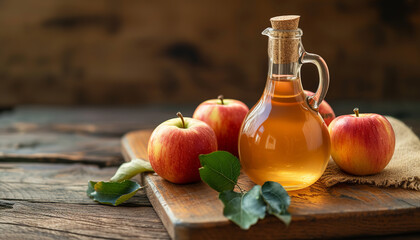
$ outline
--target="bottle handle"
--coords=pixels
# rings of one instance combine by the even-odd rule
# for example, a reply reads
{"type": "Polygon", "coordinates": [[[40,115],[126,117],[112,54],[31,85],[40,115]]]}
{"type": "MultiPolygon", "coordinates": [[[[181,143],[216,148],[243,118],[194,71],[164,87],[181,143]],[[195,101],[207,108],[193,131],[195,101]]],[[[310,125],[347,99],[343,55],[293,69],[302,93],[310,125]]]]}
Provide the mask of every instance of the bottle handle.
{"type": "Polygon", "coordinates": [[[307,63],[311,63],[315,65],[317,67],[319,75],[319,83],[318,88],[314,95],[313,96],[309,96],[306,98],[308,104],[313,110],[318,111],[319,106],[324,99],[328,90],[330,77],[329,76],[329,72],[328,67],[323,58],[318,55],[310,53],[304,52],[303,53],[300,58],[300,61],[302,64],[307,63]]]}

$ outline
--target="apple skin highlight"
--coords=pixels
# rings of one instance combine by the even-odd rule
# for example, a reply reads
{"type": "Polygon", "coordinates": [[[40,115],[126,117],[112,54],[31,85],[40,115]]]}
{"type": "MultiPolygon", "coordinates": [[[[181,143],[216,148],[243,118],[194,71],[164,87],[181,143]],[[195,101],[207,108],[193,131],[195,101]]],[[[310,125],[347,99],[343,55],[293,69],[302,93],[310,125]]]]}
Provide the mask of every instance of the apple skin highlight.
{"type": "Polygon", "coordinates": [[[387,166],[393,155],[395,147],[395,136],[393,128],[386,118],[378,114],[360,114],[358,117],[354,115],[346,115],[335,118],[329,125],[329,130],[331,141],[331,153],[332,157],[338,166],[345,172],[356,175],[369,175],[379,173],[387,166]]]}
{"type": "Polygon", "coordinates": [[[152,167],[157,174],[163,178],[173,183],[183,184],[200,181],[199,169],[201,166],[198,156],[201,154],[207,154],[217,150],[217,140],[214,132],[205,122],[190,118],[184,118],[185,124],[185,128],[182,127],[182,122],[180,118],[175,118],[166,121],[159,125],[153,132],[148,143],[148,156],[152,167]]]}
{"type": "Polygon", "coordinates": [[[220,99],[211,99],[200,104],[196,109],[193,115],[193,118],[203,121],[209,125],[214,131],[216,135],[218,144],[218,150],[222,150],[227,151],[238,157],[238,144],[239,132],[243,121],[249,109],[243,102],[231,99],[224,99],[222,105],[220,99]]]}

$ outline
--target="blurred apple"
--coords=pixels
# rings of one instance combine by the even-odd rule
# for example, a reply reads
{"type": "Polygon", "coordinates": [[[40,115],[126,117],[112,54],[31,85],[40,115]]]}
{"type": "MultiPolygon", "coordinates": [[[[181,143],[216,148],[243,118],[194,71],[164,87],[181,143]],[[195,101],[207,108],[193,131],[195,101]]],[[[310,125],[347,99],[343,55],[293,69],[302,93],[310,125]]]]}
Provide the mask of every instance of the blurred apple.
{"type": "MultiPolygon", "coordinates": [[[[331,106],[324,100],[323,100],[319,106],[319,112],[327,126],[329,126],[329,125],[334,118],[336,117],[334,112],[331,106]]],[[[304,90],[304,91],[306,95],[310,96],[314,95],[314,93],[310,91],[304,90]]]]}
{"type": "Polygon", "coordinates": [[[163,178],[173,183],[190,183],[200,181],[199,169],[201,166],[198,156],[201,154],[207,154],[217,150],[217,139],[213,129],[203,122],[199,120],[190,118],[184,118],[181,113],[178,113],[178,118],[168,120],[159,125],[153,132],[148,143],[148,155],[151,166],[156,173],[163,178]]]}
{"type": "Polygon", "coordinates": [[[330,123],[329,130],[331,141],[331,155],[336,164],[345,172],[356,175],[369,175],[377,173],[381,171],[387,166],[393,155],[395,147],[395,136],[393,128],[386,118],[378,114],[359,114],[359,111],[356,107],[354,110],[355,114],[339,116],[330,123]]]}
{"type": "Polygon", "coordinates": [[[224,99],[221,94],[217,99],[208,100],[200,104],[196,109],[193,115],[193,118],[206,122],[214,131],[216,135],[218,144],[218,150],[222,150],[227,151],[238,157],[238,144],[239,132],[243,121],[249,109],[243,102],[232,99],[224,99]]]}

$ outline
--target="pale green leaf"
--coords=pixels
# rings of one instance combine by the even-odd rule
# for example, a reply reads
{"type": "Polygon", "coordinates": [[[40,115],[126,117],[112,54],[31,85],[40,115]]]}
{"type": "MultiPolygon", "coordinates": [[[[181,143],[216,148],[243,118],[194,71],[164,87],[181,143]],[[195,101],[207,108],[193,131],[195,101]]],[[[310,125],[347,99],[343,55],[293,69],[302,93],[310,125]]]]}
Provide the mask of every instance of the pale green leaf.
{"type": "Polygon", "coordinates": [[[110,180],[112,182],[119,182],[130,179],[136,175],[145,172],[152,172],[153,170],[150,163],[147,161],[140,159],[132,159],[130,162],[124,163],[120,166],[115,174],[110,180]]]}

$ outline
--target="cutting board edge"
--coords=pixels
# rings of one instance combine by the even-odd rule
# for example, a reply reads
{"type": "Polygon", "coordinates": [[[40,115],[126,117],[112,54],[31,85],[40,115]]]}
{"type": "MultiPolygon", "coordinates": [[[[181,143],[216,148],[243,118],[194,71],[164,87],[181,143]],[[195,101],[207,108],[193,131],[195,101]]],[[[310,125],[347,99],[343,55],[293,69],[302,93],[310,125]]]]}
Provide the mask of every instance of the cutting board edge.
{"type": "MultiPolygon", "coordinates": [[[[131,161],[131,159],[135,158],[135,156],[134,152],[132,152],[131,148],[127,147],[130,146],[128,142],[129,136],[132,135],[136,134],[136,133],[144,131],[145,130],[137,130],[139,131],[135,131],[129,132],[123,135],[123,136],[121,139],[121,151],[125,162],[127,162],[131,161]]],[[[147,159],[143,159],[147,161],[149,160],[147,159]]]]}
{"type": "MultiPolygon", "coordinates": [[[[163,204],[162,205],[158,196],[161,196],[159,192],[155,187],[154,185],[150,184],[149,183],[147,179],[147,175],[152,173],[142,173],[140,179],[141,177],[141,182],[145,187],[146,194],[154,209],[161,220],[172,239],[174,239],[175,230],[175,226],[172,224],[174,219],[172,215],[172,219],[171,217],[165,210],[165,208],[163,204]]],[[[167,208],[166,210],[170,212],[172,214],[171,210],[167,208]]],[[[167,206],[167,204],[164,205],[167,206]]]]}
{"type": "MultiPolygon", "coordinates": [[[[292,222],[300,222],[305,221],[316,218],[320,220],[329,219],[343,219],[347,218],[351,219],[357,216],[386,216],[384,217],[393,216],[403,216],[407,214],[415,213],[420,215],[420,208],[413,206],[409,208],[404,208],[396,209],[390,212],[385,209],[380,210],[360,211],[350,211],[331,214],[322,214],[316,213],[304,215],[295,214],[291,213],[293,216],[292,222]]],[[[171,213],[166,217],[174,222],[173,226],[186,227],[199,228],[204,225],[208,227],[217,227],[224,226],[230,224],[230,221],[226,218],[218,220],[205,223],[201,222],[190,222],[187,220],[179,220],[175,218],[171,210],[167,207],[167,211],[171,213]]],[[[153,173],[143,173],[141,176],[143,182],[148,188],[152,188],[155,194],[149,195],[158,203],[157,207],[166,206],[167,204],[149,176],[152,176],[153,173]]],[[[266,216],[269,218],[276,219],[276,217],[272,216],[266,216]]]]}
{"type": "MultiPolygon", "coordinates": [[[[146,192],[155,210],[162,221],[169,234],[172,239],[213,239],[216,235],[220,239],[226,232],[235,231],[239,231],[237,235],[233,236],[232,239],[241,239],[244,237],[258,237],[260,233],[245,231],[241,230],[227,219],[220,223],[196,223],[192,224],[180,221],[170,216],[169,211],[165,211],[163,200],[159,198],[160,194],[150,183],[147,178],[150,173],[142,174],[143,181],[146,183],[146,192]],[[202,234],[215,229],[220,229],[220,231],[213,231],[212,236],[203,236],[202,234]],[[155,195],[153,192],[155,189],[155,195]]],[[[317,215],[317,221],[313,222],[309,220],[309,224],[316,226],[322,226],[334,224],[336,220],[344,222],[350,219],[358,219],[360,216],[358,211],[352,214],[344,213],[345,217],[341,215],[336,215],[332,218],[328,214],[324,216],[317,215]]],[[[403,222],[407,214],[414,215],[420,218],[420,209],[417,208],[415,212],[410,209],[403,209],[400,211],[387,212],[381,220],[387,220],[392,223],[403,222]]],[[[404,225],[408,227],[403,229],[392,227],[385,231],[380,231],[373,229],[369,234],[373,236],[392,234],[416,232],[420,231],[420,228],[415,225],[404,225]]],[[[299,233],[296,233],[296,230],[291,230],[281,225],[279,228],[284,230],[284,238],[282,237],[279,239],[287,239],[294,236],[298,239],[302,239],[299,233]]],[[[295,215],[290,226],[306,224],[306,220],[312,216],[308,215],[305,217],[295,215]]],[[[362,212],[365,219],[377,219],[377,213],[362,212]]],[[[275,226],[282,223],[274,217],[265,218],[265,221],[271,222],[271,226],[275,226]]],[[[346,234],[342,233],[339,237],[360,236],[362,233],[356,231],[352,234],[348,229],[346,234]]],[[[318,237],[323,238],[328,238],[337,236],[329,232],[320,234],[318,237]]],[[[257,224],[254,228],[264,228],[263,224],[257,224]]],[[[356,225],[359,220],[355,221],[356,225]]]]}

